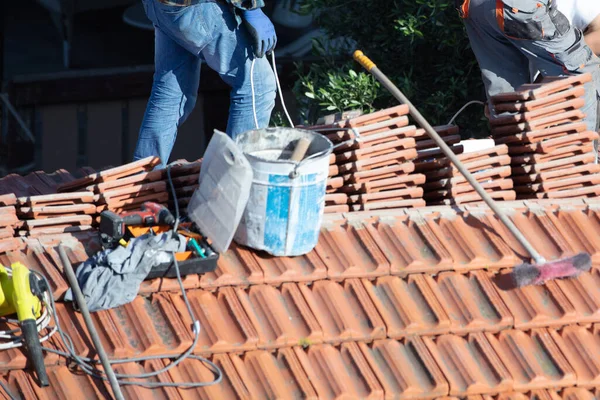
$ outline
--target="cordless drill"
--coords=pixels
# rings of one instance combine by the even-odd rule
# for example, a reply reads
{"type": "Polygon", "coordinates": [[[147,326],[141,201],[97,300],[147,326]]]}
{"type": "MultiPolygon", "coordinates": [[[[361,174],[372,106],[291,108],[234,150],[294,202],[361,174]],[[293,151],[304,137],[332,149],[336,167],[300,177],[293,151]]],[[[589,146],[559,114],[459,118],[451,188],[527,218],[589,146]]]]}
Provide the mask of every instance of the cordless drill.
{"type": "Polygon", "coordinates": [[[125,235],[127,226],[145,226],[147,227],[159,225],[167,225],[173,227],[175,223],[175,219],[169,210],[165,207],[159,204],[152,202],[145,202],[139,211],[134,211],[121,214],[117,214],[111,211],[103,211],[100,216],[100,221],[99,232],[102,243],[105,248],[114,248],[125,235]]]}

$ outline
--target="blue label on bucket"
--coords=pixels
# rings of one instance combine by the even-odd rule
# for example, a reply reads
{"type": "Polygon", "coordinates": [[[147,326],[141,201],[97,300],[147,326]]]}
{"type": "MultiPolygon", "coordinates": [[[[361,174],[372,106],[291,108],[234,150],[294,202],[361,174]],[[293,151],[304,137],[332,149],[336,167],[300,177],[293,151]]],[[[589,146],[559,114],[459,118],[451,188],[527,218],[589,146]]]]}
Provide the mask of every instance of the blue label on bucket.
{"type": "Polygon", "coordinates": [[[264,239],[265,247],[277,251],[285,252],[286,240],[293,239],[293,252],[302,252],[305,247],[313,248],[318,238],[320,227],[318,222],[321,210],[323,197],[325,190],[325,180],[316,184],[317,174],[302,175],[292,181],[300,186],[276,186],[293,183],[289,177],[281,175],[269,175],[269,183],[273,185],[268,188],[265,214],[264,239]]]}
{"type": "MultiPolygon", "coordinates": [[[[302,250],[308,247],[312,248],[317,242],[320,230],[319,217],[321,211],[323,197],[325,190],[326,180],[316,184],[302,187],[298,207],[299,222],[294,242],[294,248],[302,250]]],[[[310,175],[314,179],[310,182],[315,182],[316,175],[310,175]]]]}
{"type": "MultiPolygon", "coordinates": [[[[285,249],[285,244],[290,202],[291,188],[284,186],[270,186],[268,189],[266,207],[266,216],[264,232],[264,243],[267,248],[278,249],[285,249]]],[[[279,184],[288,183],[290,179],[288,177],[279,175],[269,175],[269,183],[274,184],[279,184]]]]}

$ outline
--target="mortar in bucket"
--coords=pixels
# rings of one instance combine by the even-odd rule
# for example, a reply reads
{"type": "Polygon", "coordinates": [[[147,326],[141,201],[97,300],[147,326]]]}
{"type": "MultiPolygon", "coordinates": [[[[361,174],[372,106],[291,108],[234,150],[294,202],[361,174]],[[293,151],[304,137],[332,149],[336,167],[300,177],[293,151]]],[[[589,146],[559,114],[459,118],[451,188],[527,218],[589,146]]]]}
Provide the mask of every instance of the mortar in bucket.
{"type": "Polygon", "coordinates": [[[244,154],[252,167],[253,179],[248,202],[234,238],[237,243],[278,256],[298,256],[310,252],[317,244],[324,211],[324,203],[329,166],[329,157],[333,148],[331,141],[322,135],[310,131],[290,128],[266,128],[246,132],[238,136],[235,141],[238,147],[244,154]],[[311,141],[303,161],[298,162],[289,160],[300,138],[305,138],[311,141]]]}

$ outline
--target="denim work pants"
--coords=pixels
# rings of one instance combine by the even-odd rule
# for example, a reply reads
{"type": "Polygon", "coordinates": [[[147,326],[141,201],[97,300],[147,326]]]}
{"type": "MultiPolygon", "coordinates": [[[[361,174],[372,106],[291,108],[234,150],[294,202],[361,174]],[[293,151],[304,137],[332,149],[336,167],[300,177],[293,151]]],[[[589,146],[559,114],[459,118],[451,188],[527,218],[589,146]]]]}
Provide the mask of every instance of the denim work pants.
{"type": "Polygon", "coordinates": [[[523,84],[530,82],[530,66],[535,71],[540,71],[543,76],[556,76],[585,73],[589,72],[594,80],[586,84],[585,106],[582,110],[586,115],[585,121],[591,131],[596,130],[597,94],[600,89],[600,60],[585,44],[581,30],[570,26],[569,21],[557,10],[553,0],[463,0],[461,9],[471,45],[480,67],[488,98],[498,93],[511,92],[523,84]]]}
{"type": "MultiPolygon", "coordinates": [[[[153,86],[140,131],[134,157],[134,161],[150,156],[160,156],[163,167],[167,164],[177,135],[178,126],[184,122],[193,109],[197,99],[201,66],[203,61],[221,77],[232,89],[227,130],[227,134],[232,137],[249,130],[256,128],[252,106],[251,69],[253,56],[249,34],[237,22],[232,10],[226,5],[216,2],[207,2],[185,7],[165,5],[156,0],[142,0],[148,17],[155,27],[155,69],[153,86]]],[[[273,72],[266,57],[256,60],[253,73],[257,120],[260,128],[268,126],[275,102],[276,86],[273,72]]]]}

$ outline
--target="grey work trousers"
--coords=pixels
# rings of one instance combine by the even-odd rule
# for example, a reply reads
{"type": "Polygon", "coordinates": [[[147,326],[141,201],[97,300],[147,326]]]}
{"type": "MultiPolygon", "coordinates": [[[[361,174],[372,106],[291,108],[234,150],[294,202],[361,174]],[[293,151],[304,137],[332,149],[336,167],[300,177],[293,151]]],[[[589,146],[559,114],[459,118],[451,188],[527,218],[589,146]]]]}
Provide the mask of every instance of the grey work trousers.
{"type": "MultiPolygon", "coordinates": [[[[585,107],[581,110],[586,114],[586,121],[589,130],[596,130],[598,93],[600,89],[600,60],[585,43],[582,32],[577,28],[570,26],[568,19],[557,10],[553,0],[467,0],[461,0],[462,6],[461,11],[472,48],[480,67],[488,98],[499,93],[515,91],[522,84],[530,83],[530,65],[544,76],[556,76],[587,73],[591,73],[593,80],[586,85],[585,107]]],[[[494,112],[490,106],[490,112],[494,112]]]]}

